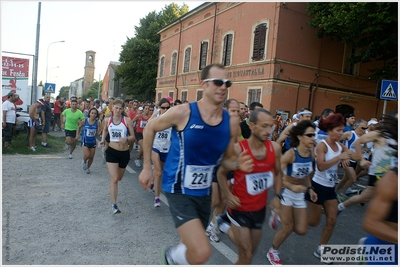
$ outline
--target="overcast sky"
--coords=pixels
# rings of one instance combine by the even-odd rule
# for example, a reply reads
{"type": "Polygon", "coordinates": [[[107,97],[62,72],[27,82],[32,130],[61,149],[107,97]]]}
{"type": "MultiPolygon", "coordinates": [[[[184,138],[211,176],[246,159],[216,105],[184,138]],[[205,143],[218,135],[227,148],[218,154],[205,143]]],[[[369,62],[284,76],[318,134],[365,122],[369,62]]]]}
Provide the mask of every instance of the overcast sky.
{"type": "MultiPolygon", "coordinates": [[[[72,81],[84,77],[85,51],[92,50],[96,52],[95,63],[95,79],[99,80],[99,74],[103,80],[109,61],[118,61],[121,45],[125,44],[126,40],[134,36],[134,26],[139,26],[139,20],[152,11],[160,11],[163,7],[173,2],[167,1],[45,1],[41,2],[38,82],[46,80],[46,65],[48,69],[47,82],[56,84],[56,94],[62,86],[69,86],[72,81]],[[64,40],[64,43],[52,43],[64,40]]],[[[1,51],[29,54],[35,54],[38,14],[38,2],[32,1],[1,1],[1,51]]],[[[32,76],[33,57],[3,53],[3,56],[26,58],[30,59],[30,73],[29,86],[32,82],[32,76]]],[[[190,11],[205,2],[202,1],[187,1],[183,2],[175,1],[179,6],[186,2],[190,11]]]]}

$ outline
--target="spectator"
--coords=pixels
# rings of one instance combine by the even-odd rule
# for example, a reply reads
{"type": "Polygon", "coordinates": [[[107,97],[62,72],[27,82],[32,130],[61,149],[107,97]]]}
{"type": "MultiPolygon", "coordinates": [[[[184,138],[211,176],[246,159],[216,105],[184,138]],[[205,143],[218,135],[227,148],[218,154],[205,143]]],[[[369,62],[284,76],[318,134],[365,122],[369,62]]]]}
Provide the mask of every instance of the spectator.
{"type": "Polygon", "coordinates": [[[36,152],[36,144],[35,146],[37,131],[41,126],[42,124],[40,120],[40,115],[39,115],[41,106],[44,106],[44,101],[40,99],[35,103],[29,107],[29,114],[30,118],[28,122],[28,126],[30,127],[29,143],[29,147],[32,151],[36,152]]]}
{"type": "Polygon", "coordinates": [[[50,148],[50,146],[51,145],[47,144],[47,135],[50,130],[51,119],[52,117],[52,112],[50,104],[50,94],[46,94],[43,102],[44,104],[41,109],[42,124],[44,125],[44,126],[42,130],[42,141],[41,143],[42,147],[50,148]]]}
{"type": "Polygon", "coordinates": [[[13,130],[15,125],[16,125],[16,109],[14,104],[18,99],[18,94],[16,98],[14,93],[10,92],[7,96],[8,98],[2,105],[3,114],[2,121],[2,125],[4,136],[4,148],[11,150],[12,148],[11,144],[13,130]]]}
{"type": "Polygon", "coordinates": [[[174,106],[182,104],[182,101],[178,99],[177,98],[174,102],[174,106]]]}
{"type": "Polygon", "coordinates": [[[64,106],[61,101],[62,100],[61,96],[57,96],[56,99],[56,101],[54,103],[54,118],[52,126],[53,126],[53,131],[57,131],[55,127],[57,125],[58,128],[60,128],[61,124],[60,119],[60,115],[63,109],[63,105],[64,106]]]}
{"type": "MultiPolygon", "coordinates": [[[[245,121],[240,122],[241,134],[241,139],[246,139],[250,137],[251,131],[249,125],[249,123],[247,119],[243,120],[245,121]]],[[[261,103],[257,102],[252,102],[250,105],[250,116],[255,109],[259,108],[263,108],[263,106],[261,103]]]]}
{"type": "Polygon", "coordinates": [[[351,131],[353,130],[353,126],[355,122],[355,115],[352,113],[346,113],[344,117],[345,117],[346,123],[344,130],[344,132],[351,131]]]}

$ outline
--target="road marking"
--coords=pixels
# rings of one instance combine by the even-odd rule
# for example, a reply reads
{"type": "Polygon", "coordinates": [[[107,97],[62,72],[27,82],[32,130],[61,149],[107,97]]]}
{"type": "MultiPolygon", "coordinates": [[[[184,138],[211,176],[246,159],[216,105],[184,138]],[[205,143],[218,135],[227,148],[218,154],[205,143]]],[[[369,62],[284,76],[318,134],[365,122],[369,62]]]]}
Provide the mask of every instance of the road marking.
{"type": "Polygon", "coordinates": [[[132,173],[136,173],[131,167],[127,166],[126,165],[126,170],[131,173],[134,174],[132,173]]]}
{"type": "MultiPolygon", "coordinates": [[[[232,264],[236,263],[238,256],[235,252],[222,242],[214,242],[210,241],[211,245],[229,260],[232,264]]],[[[161,192],[160,194],[160,200],[166,205],[169,207],[168,201],[167,200],[165,196],[161,192]]]]}

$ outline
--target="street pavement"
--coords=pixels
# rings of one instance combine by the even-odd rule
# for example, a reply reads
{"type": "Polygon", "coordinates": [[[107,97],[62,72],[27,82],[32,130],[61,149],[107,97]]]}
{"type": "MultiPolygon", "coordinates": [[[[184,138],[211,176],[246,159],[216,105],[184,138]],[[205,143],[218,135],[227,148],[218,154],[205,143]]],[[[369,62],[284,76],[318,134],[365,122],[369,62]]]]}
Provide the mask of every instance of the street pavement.
{"type": "MultiPolygon", "coordinates": [[[[153,208],[154,193],[143,190],[138,181],[138,176],[142,168],[136,168],[134,161],[137,156],[137,151],[134,149],[131,154],[131,159],[126,170],[123,180],[120,182],[118,200],[122,214],[120,215],[111,215],[111,207],[109,199],[105,198],[105,206],[110,209],[104,210],[104,216],[114,216],[116,222],[120,216],[120,219],[132,216],[136,218],[135,223],[131,225],[133,232],[141,223],[140,227],[146,227],[146,223],[151,222],[148,231],[143,231],[136,234],[140,235],[146,235],[154,229],[162,230],[166,234],[161,234],[157,237],[159,241],[157,245],[152,250],[159,251],[162,246],[173,245],[179,243],[179,237],[174,227],[166,199],[163,194],[161,197],[162,202],[160,208],[153,208]],[[127,202],[140,203],[141,209],[145,209],[147,212],[140,212],[140,217],[135,216],[135,210],[127,210],[127,202]]],[[[280,257],[284,264],[297,265],[317,265],[321,264],[319,260],[312,255],[318,245],[321,232],[326,220],[323,213],[318,227],[310,227],[307,234],[303,236],[298,236],[294,233],[285,240],[280,249],[280,257]]],[[[332,244],[357,244],[359,239],[366,235],[361,226],[363,215],[367,206],[356,205],[345,210],[339,215],[335,229],[329,243],[332,244]]],[[[234,244],[229,240],[228,236],[221,234],[221,241],[217,243],[211,242],[213,250],[211,258],[205,264],[220,265],[233,265],[237,259],[237,250],[234,244]]],[[[269,228],[267,223],[270,212],[268,211],[267,217],[263,227],[261,241],[253,259],[252,265],[261,265],[270,264],[265,255],[271,245],[275,232],[269,228]]],[[[109,175],[106,165],[101,164],[101,150],[97,149],[95,159],[95,169],[92,169],[92,175],[107,182],[109,175]]],[[[79,169],[82,155],[80,147],[77,147],[73,155],[79,169]]],[[[366,183],[366,176],[359,180],[358,188],[362,188],[366,183]]],[[[159,260],[158,252],[152,255],[154,264],[158,264],[159,260]]],[[[63,136],[64,132],[50,132],[54,136],[63,136]]],[[[125,264],[123,260],[119,263],[117,257],[113,264],[125,264]]],[[[274,194],[272,190],[269,193],[269,201],[273,198],[274,194]]],[[[69,153],[65,151],[65,159],[69,153]]]]}

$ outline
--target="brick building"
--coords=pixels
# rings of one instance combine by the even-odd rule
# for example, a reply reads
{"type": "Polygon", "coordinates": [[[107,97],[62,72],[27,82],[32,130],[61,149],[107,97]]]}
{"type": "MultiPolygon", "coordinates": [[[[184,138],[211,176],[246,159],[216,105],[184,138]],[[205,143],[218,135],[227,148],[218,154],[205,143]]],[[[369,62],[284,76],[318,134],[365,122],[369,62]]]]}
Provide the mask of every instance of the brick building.
{"type": "MultiPolygon", "coordinates": [[[[328,38],[317,39],[315,29],[308,25],[307,3],[291,2],[207,2],[189,12],[160,30],[160,49],[156,93],[156,101],[168,95],[175,99],[195,101],[203,96],[199,85],[201,69],[211,63],[221,63],[225,65],[233,85],[229,90],[228,98],[234,98],[247,104],[257,100],[273,113],[277,110],[284,111],[289,117],[301,108],[310,106],[316,117],[327,107],[342,113],[351,112],[356,114],[356,118],[368,119],[382,115],[383,101],[374,98],[378,81],[368,79],[369,69],[380,67],[379,63],[351,64],[347,61],[351,54],[355,52],[351,45],[335,42],[328,38]]],[[[389,101],[386,110],[397,109],[397,102],[389,101]]]]}

